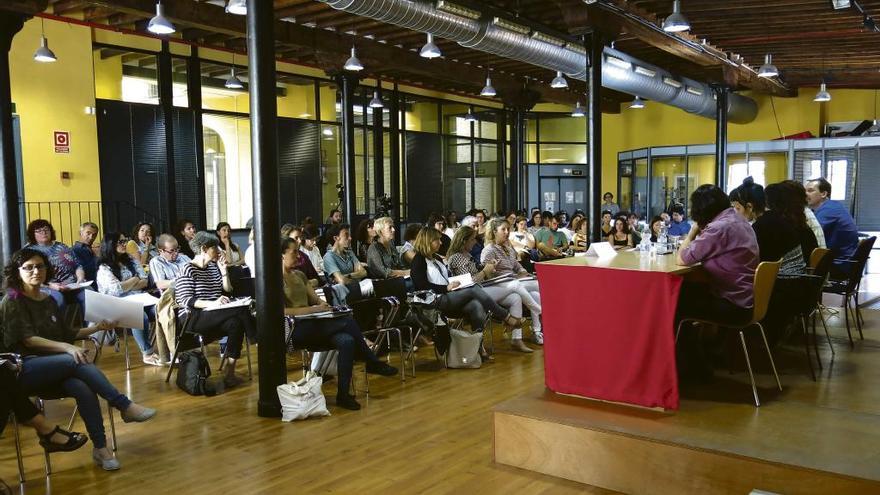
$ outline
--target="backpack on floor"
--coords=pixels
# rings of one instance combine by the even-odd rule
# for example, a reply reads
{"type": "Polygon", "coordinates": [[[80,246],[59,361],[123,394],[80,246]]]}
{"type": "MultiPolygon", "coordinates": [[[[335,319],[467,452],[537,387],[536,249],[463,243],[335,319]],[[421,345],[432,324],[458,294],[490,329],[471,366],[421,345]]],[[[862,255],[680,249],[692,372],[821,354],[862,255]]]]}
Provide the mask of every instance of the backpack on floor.
{"type": "Polygon", "coordinates": [[[209,383],[208,379],[211,375],[210,367],[207,359],[200,351],[190,350],[178,354],[178,371],[176,379],[176,383],[179,388],[191,395],[198,396],[203,395],[208,396],[212,396],[216,395],[216,390],[213,383],[209,383]]]}

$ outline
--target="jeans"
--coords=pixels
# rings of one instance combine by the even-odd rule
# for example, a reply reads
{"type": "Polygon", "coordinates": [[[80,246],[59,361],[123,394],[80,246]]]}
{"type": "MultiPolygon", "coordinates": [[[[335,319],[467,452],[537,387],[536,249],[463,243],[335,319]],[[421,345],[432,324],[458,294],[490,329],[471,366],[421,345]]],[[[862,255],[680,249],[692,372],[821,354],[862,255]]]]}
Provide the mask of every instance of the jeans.
{"type": "Polygon", "coordinates": [[[149,306],[144,308],[144,315],[143,317],[144,329],[132,329],[132,334],[143,355],[146,356],[154,352],[154,348],[150,343],[150,335],[149,331],[151,322],[155,320],[155,306],[149,306]]]}
{"type": "Polygon", "coordinates": [[[331,319],[296,319],[291,338],[294,347],[302,349],[319,349],[333,348],[337,350],[337,395],[348,395],[350,386],[353,366],[355,358],[370,362],[380,361],[369,348],[366,343],[360,329],[354,319],[349,317],[331,319]]]}
{"type": "Polygon", "coordinates": [[[479,286],[473,286],[467,288],[446,293],[441,296],[438,309],[448,316],[465,318],[471,326],[472,330],[481,332],[484,328],[487,312],[491,312],[496,318],[503,319],[509,315],[509,311],[500,306],[496,301],[479,286]]]}
{"type": "Polygon", "coordinates": [[[78,364],[70,354],[54,354],[42,356],[31,356],[25,357],[19,377],[19,383],[23,391],[30,395],[43,395],[47,397],[73,397],[76,401],[82,418],[95,448],[98,449],[106,447],[106,439],[101,409],[96,395],[102,396],[114,408],[123,411],[131,405],[131,400],[115,388],[98,368],[91,364],[78,364]]]}

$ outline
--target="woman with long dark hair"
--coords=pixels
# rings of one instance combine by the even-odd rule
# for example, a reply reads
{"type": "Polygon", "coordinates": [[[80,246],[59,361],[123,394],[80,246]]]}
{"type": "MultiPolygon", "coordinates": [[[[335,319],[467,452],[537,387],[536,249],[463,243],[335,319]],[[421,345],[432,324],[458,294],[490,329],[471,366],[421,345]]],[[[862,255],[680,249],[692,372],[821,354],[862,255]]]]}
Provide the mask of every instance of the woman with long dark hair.
{"type": "Polygon", "coordinates": [[[175,225],[173,236],[177,239],[180,250],[180,253],[184,254],[191,259],[195,256],[191,248],[189,242],[193,239],[196,232],[195,224],[191,221],[187,219],[180,219],[175,225]]]}
{"type": "Polygon", "coordinates": [[[225,222],[221,222],[216,225],[215,233],[220,243],[220,247],[225,256],[229,266],[239,266],[244,264],[244,253],[237,244],[232,241],[231,234],[231,227],[229,223],[225,222]]]}
{"type": "Polygon", "coordinates": [[[158,256],[158,251],[155,242],[155,231],[151,223],[145,222],[138,222],[132,231],[131,238],[126,246],[126,251],[130,257],[142,266],[148,266],[150,260],[154,257],[158,256]]]}
{"type": "Polygon", "coordinates": [[[622,218],[619,217],[614,220],[614,229],[607,239],[610,244],[617,250],[633,247],[633,240],[627,222],[622,218]]]}
{"type": "MultiPolygon", "coordinates": [[[[98,292],[116,297],[123,297],[145,291],[149,286],[148,278],[139,262],[131,258],[127,252],[126,247],[129,242],[120,232],[110,232],[105,235],[101,243],[97,281],[98,292]]],[[[151,321],[155,321],[155,306],[146,306],[144,310],[144,329],[132,329],[132,334],[142,354],[142,359],[145,364],[156,366],[162,366],[161,360],[150,343],[149,327],[151,321]]]]}
{"type": "Polygon", "coordinates": [[[367,263],[367,254],[370,246],[374,240],[376,233],[374,227],[374,219],[370,218],[364,218],[358,225],[355,232],[356,249],[357,257],[362,263],[367,263]]]}

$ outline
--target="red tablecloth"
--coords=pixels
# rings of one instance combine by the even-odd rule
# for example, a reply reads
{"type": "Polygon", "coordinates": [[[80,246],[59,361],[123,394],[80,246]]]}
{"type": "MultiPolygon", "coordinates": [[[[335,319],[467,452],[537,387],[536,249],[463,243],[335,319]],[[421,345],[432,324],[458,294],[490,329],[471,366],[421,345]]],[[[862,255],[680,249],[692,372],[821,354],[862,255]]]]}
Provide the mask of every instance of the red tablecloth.
{"type": "Polygon", "coordinates": [[[678,296],[682,281],[681,277],[664,273],[546,264],[536,264],[541,297],[544,338],[545,385],[555,392],[651,407],[678,409],[679,397],[675,357],[674,318],[678,296]]]}

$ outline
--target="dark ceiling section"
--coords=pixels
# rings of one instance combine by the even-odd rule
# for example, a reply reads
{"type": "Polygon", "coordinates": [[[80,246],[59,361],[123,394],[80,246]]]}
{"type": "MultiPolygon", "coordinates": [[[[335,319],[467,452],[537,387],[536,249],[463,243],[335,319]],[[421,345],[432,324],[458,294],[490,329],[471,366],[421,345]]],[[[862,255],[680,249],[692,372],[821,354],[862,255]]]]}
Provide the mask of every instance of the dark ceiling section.
{"type": "MultiPolygon", "coordinates": [[[[486,16],[501,16],[540,31],[573,39],[595,28],[614,41],[617,49],[676,73],[707,82],[725,82],[740,89],[748,88],[780,94],[792,94],[789,88],[816,85],[824,78],[831,87],[880,88],[880,32],[866,28],[865,16],[854,7],[835,11],[830,0],[682,0],[682,10],[692,24],[688,42],[699,45],[704,38],[713,52],[727,60],[708,62],[705,54],[689,54],[686,44],[670,38],[645,23],[607,14],[616,6],[656,24],[671,12],[673,0],[598,0],[598,4],[588,5],[582,0],[462,0],[455,3],[481,11],[486,16]],[[784,85],[770,86],[754,77],[754,70],[762,63],[765,53],[772,53],[784,85]],[[745,68],[730,60],[750,65],[745,68]]],[[[540,91],[542,100],[571,103],[583,94],[584,83],[570,80],[572,91],[549,90],[548,85],[554,74],[546,69],[476,51],[442,39],[436,39],[445,59],[426,61],[416,54],[425,40],[425,34],[338,11],[316,0],[273,0],[279,25],[287,29],[284,37],[278,36],[277,56],[290,61],[333,71],[339,70],[353,41],[357,44],[370,76],[468,96],[477,95],[489,68],[502,95],[515,93],[525,85],[540,91]]],[[[178,13],[181,38],[207,46],[239,51],[244,50],[243,22],[229,21],[221,6],[222,0],[178,0],[166,2],[166,11],[178,13]]],[[[152,10],[153,0],[50,0],[49,13],[143,32],[152,10]]],[[[608,110],[632,96],[605,89],[603,95],[608,110]]],[[[867,16],[880,18],[880,0],[857,0],[867,16]]],[[[37,0],[12,0],[21,4],[37,0]]]]}

